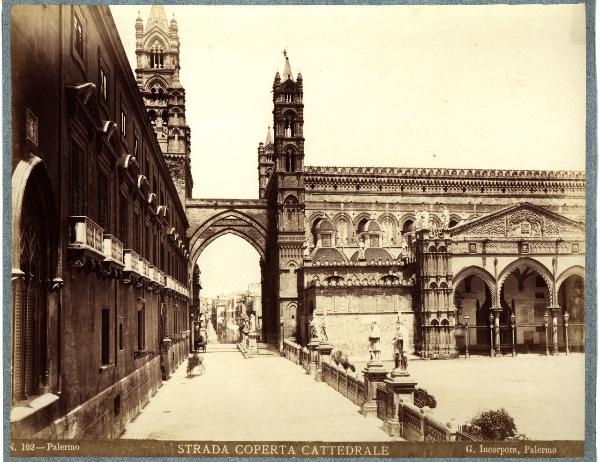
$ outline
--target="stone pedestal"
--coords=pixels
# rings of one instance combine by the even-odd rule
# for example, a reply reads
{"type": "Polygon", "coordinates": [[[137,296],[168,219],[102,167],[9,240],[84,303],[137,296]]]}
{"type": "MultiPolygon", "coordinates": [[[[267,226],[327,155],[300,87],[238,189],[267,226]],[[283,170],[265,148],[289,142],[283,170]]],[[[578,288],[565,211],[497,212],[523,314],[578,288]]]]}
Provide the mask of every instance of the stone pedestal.
{"type": "Polygon", "coordinates": [[[310,359],[306,367],[307,373],[312,376],[316,376],[317,364],[317,354],[316,354],[319,344],[318,340],[313,339],[307,344],[307,348],[310,353],[310,359]]]}
{"type": "Polygon", "coordinates": [[[326,343],[321,343],[317,346],[317,350],[319,357],[319,361],[317,365],[316,370],[315,379],[318,381],[322,381],[322,363],[329,361],[329,358],[333,349],[333,346],[326,343]]]}
{"type": "Polygon", "coordinates": [[[393,394],[393,409],[388,412],[388,415],[392,415],[384,422],[384,430],[391,436],[401,437],[403,432],[402,426],[403,424],[400,420],[397,411],[401,400],[405,400],[412,402],[417,383],[412,380],[409,373],[405,371],[393,370],[390,378],[384,380],[384,383],[388,391],[393,394]]]}
{"type": "Polygon", "coordinates": [[[382,364],[373,366],[371,361],[366,369],[363,370],[364,379],[366,384],[367,394],[366,400],[361,409],[361,414],[366,417],[377,417],[377,408],[376,389],[378,383],[383,383],[387,376],[387,371],[384,369],[382,364]]]}
{"type": "Polygon", "coordinates": [[[247,352],[246,350],[247,357],[253,357],[257,356],[258,352],[258,346],[257,348],[258,338],[258,333],[254,332],[250,332],[248,335],[248,343],[247,352]]]}

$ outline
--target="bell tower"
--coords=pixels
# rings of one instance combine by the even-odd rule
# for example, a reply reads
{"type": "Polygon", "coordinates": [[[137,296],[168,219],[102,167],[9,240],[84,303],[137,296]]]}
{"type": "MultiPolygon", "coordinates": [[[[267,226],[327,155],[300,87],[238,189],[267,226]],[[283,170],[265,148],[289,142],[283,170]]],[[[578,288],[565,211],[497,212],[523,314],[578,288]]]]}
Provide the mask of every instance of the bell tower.
{"type": "Polygon", "coordinates": [[[285,59],[283,74],[276,73],[273,85],[273,126],[274,130],[273,145],[273,166],[272,177],[267,179],[266,196],[273,214],[272,235],[276,237],[276,242],[272,243],[278,255],[272,255],[278,263],[279,273],[277,279],[278,285],[276,292],[278,303],[279,328],[284,328],[283,337],[287,338],[296,334],[296,324],[298,308],[298,270],[302,263],[302,255],[305,236],[304,224],[305,220],[304,157],[303,112],[303,76],[299,73],[294,81],[287,51],[283,51],[285,59]]]}
{"type": "MultiPolygon", "coordinates": [[[[174,16],[168,24],[163,5],[152,5],[145,28],[139,13],[135,23],[137,67],[135,71],[136,79],[159,144],[182,203],[191,196],[193,182],[190,168],[191,164],[190,155],[190,129],[186,122],[186,111],[185,90],[181,84],[179,77],[180,68],[178,26],[174,16]]],[[[150,179],[150,172],[143,173],[150,179]]]]}

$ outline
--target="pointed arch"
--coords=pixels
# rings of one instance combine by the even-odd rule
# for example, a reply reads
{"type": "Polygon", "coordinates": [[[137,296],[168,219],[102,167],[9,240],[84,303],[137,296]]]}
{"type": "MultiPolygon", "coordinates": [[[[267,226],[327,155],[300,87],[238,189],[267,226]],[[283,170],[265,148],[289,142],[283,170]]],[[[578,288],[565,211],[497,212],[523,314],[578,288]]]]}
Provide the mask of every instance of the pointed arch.
{"type": "MultiPolygon", "coordinates": [[[[19,260],[21,229],[22,224],[21,221],[23,210],[23,204],[26,192],[29,187],[35,187],[40,193],[40,198],[44,201],[40,204],[43,217],[47,222],[48,233],[52,233],[52,247],[55,253],[58,252],[58,233],[57,210],[51,185],[51,181],[42,159],[34,155],[30,155],[27,160],[21,160],[17,165],[12,176],[12,227],[13,231],[12,248],[13,265],[19,260]]],[[[56,260],[55,254],[53,260],[56,260]]]]}
{"type": "Polygon", "coordinates": [[[579,265],[574,266],[570,267],[565,270],[560,274],[556,280],[556,291],[558,292],[561,286],[564,282],[567,279],[571,276],[576,275],[581,277],[585,282],[585,269],[579,265]]]}
{"type": "Polygon", "coordinates": [[[523,265],[530,267],[543,278],[548,288],[551,306],[554,306],[556,302],[556,289],[555,280],[550,270],[542,263],[530,257],[520,257],[509,264],[502,270],[498,279],[497,288],[499,293],[509,275],[516,269],[523,265]]]}
{"type": "Polygon", "coordinates": [[[492,306],[497,306],[497,284],[495,278],[486,270],[480,267],[474,266],[471,266],[464,268],[455,275],[452,281],[452,300],[454,304],[456,291],[462,281],[468,277],[473,276],[477,277],[482,280],[489,290],[492,298],[492,306]]]}
{"type": "Polygon", "coordinates": [[[261,259],[265,262],[266,256],[265,251],[262,245],[254,239],[247,234],[233,228],[227,228],[216,233],[212,235],[202,242],[197,248],[193,250],[192,258],[189,260],[192,262],[196,262],[198,258],[205,248],[215,240],[222,236],[229,234],[232,234],[239,237],[243,239],[251,245],[258,253],[261,259]]]}
{"type": "Polygon", "coordinates": [[[361,212],[363,213],[359,213],[353,220],[352,223],[355,228],[357,228],[359,223],[363,220],[365,219],[368,220],[372,217],[371,216],[370,214],[366,212],[361,212]]]}

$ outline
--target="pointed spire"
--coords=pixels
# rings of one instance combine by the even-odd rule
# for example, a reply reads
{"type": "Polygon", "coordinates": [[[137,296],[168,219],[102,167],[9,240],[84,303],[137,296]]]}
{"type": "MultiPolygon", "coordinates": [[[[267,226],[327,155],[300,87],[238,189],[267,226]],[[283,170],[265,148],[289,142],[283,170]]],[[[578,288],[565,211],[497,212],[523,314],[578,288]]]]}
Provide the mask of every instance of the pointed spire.
{"type": "Polygon", "coordinates": [[[266,135],[265,145],[268,145],[273,143],[273,140],[271,131],[271,127],[269,125],[268,129],[267,136],[266,135]]]}
{"type": "Polygon", "coordinates": [[[160,5],[152,5],[150,11],[147,24],[145,29],[149,29],[155,25],[163,29],[168,29],[167,19],[164,8],[164,6],[160,5]]]}
{"type": "Polygon", "coordinates": [[[283,81],[290,80],[294,81],[293,80],[293,78],[291,68],[289,63],[289,59],[287,55],[287,49],[284,49],[283,53],[285,58],[285,64],[283,74],[283,81]]]}

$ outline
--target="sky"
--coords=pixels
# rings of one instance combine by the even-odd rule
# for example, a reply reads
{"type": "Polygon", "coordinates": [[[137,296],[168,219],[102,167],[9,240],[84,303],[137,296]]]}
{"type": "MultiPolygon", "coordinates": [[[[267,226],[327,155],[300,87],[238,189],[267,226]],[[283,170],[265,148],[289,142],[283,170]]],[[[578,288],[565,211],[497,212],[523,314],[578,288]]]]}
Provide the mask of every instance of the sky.
{"type": "MultiPolygon", "coordinates": [[[[271,89],[275,71],[283,71],[283,49],[287,49],[294,75],[301,70],[304,81],[305,163],[311,165],[504,168],[584,170],[585,161],[585,5],[387,6],[165,6],[169,21],[174,14],[179,26],[181,78],[187,97],[186,117],[192,133],[192,172],[194,179],[194,197],[257,198],[257,147],[272,123],[271,89]]],[[[200,257],[203,285],[207,296],[247,287],[247,283],[259,281],[258,254],[248,243],[233,235],[216,239],[200,257]],[[222,270],[233,263],[244,270],[223,277],[222,270]]],[[[139,9],[145,24],[150,6],[120,5],[111,7],[122,42],[135,69],[135,20],[139,9]]]]}

